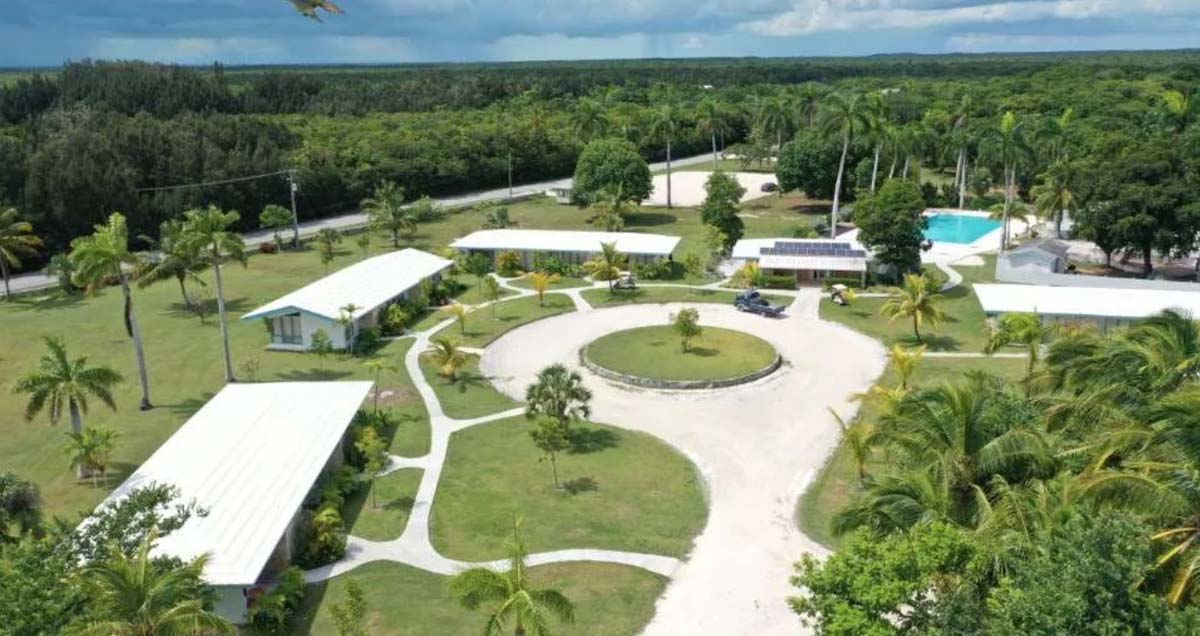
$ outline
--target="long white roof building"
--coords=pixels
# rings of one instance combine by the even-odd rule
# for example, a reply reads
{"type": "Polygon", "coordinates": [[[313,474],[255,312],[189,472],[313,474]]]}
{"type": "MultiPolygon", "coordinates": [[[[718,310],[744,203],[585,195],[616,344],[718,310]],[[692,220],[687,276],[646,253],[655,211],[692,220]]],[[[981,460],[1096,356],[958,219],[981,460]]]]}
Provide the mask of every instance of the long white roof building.
{"type": "Polygon", "coordinates": [[[682,238],[675,236],[630,232],[607,232],[521,229],[495,229],[477,231],[454,241],[450,246],[462,250],[505,250],[535,252],[570,252],[593,253],[601,251],[601,243],[616,243],[617,250],[625,254],[656,256],[666,256],[672,253],[682,238]]]}
{"type": "Polygon", "coordinates": [[[302,311],[337,321],[341,315],[341,308],[351,304],[357,307],[352,317],[356,318],[371,312],[408,290],[417,286],[424,280],[450,267],[453,261],[419,250],[409,248],[369,258],[329,275],[246,314],[241,319],[246,320],[280,313],[302,311]]]}
{"type": "Polygon", "coordinates": [[[217,586],[253,586],[371,388],[372,382],[299,382],[228,384],[191,418],[102,503],[101,507],[128,495],[133,490],[156,483],[176,486],[182,499],[208,511],[205,516],[193,515],[180,529],[158,540],[154,553],[189,560],[206,553],[211,556],[202,575],[207,583],[217,586]]]}
{"type": "Polygon", "coordinates": [[[856,241],[841,239],[760,238],[738,240],[731,251],[731,258],[737,260],[756,261],[762,269],[796,270],[817,270],[865,272],[870,253],[865,247],[856,241]]]}
{"type": "Polygon", "coordinates": [[[1119,321],[1145,319],[1168,309],[1175,309],[1200,317],[1200,286],[1194,291],[1053,286],[1009,284],[975,284],[974,289],[985,313],[991,315],[1007,313],[1035,313],[1045,316],[1114,319],[1119,321]]]}

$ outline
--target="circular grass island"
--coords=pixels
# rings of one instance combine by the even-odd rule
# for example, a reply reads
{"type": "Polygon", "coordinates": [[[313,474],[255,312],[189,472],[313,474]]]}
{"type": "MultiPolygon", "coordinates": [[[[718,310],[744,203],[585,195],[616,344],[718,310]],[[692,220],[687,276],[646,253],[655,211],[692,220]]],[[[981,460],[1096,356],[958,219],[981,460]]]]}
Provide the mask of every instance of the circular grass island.
{"type": "Polygon", "coordinates": [[[580,351],[584,366],[609,379],[652,388],[714,388],[751,382],[767,375],[780,367],[781,360],[774,347],[761,338],[740,331],[708,326],[704,326],[701,334],[691,341],[688,351],[684,352],[679,336],[670,325],[657,325],[614,332],[595,340],[580,351]]]}

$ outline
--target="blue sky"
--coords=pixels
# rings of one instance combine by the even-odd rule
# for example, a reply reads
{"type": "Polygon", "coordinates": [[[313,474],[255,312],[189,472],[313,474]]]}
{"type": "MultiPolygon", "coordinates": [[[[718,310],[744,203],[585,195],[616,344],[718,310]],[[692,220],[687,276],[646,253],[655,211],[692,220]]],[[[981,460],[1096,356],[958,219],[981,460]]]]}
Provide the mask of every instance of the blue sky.
{"type": "Polygon", "coordinates": [[[330,17],[322,24],[300,17],[285,0],[8,0],[0,21],[0,66],[57,65],[68,59],[95,58],[147,59],[183,63],[384,63],[395,62],[725,56],[854,55],[901,52],[919,53],[1167,48],[1200,48],[1200,0],[401,0],[339,0],[347,15],[330,17]]]}

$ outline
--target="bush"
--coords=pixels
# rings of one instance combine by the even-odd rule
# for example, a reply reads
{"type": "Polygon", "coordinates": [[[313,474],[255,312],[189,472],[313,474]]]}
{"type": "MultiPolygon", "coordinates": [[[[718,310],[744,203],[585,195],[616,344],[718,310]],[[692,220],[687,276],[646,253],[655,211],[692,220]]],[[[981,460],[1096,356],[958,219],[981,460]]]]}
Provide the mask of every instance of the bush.
{"type": "Polygon", "coordinates": [[[248,617],[252,633],[264,636],[285,636],[292,633],[292,621],[304,600],[306,585],[302,571],[294,566],[286,569],[273,589],[257,598],[250,609],[248,617]]]}
{"type": "Polygon", "coordinates": [[[274,254],[278,252],[278,246],[273,242],[263,242],[258,245],[258,249],[261,254],[274,254]]]}
{"type": "Polygon", "coordinates": [[[786,275],[763,275],[761,281],[761,287],[771,289],[783,289],[790,290],[796,288],[796,280],[794,276],[786,275]]]}
{"type": "Polygon", "coordinates": [[[354,354],[360,356],[368,356],[378,350],[382,344],[382,337],[381,330],[376,327],[361,330],[358,334],[354,344],[354,354]]]}
{"type": "Polygon", "coordinates": [[[533,270],[550,274],[556,274],[560,276],[569,276],[572,266],[564,263],[559,259],[553,256],[542,253],[536,253],[532,261],[533,270]]]}
{"type": "Polygon", "coordinates": [[[642,263],[634,264],[632,269],[637,278],[647,280],[675,280],[683,278],[685,274],[685,269],[683,265],[673,260],[663,260],[650,263],[642,263]]]}
{"type": "Polygon", "coordinates": [[[519,275],[521,271],[522,263],[520,254],[514,251],[509,250],[498,253],[496,264],[497,272],[501,277],[510,278],[519,275]]]}
{"type": "Polygon", "coordinates": [[[833,285],[838,284],[844,285],[851,288],[862,288],[862,279],[854,277],[829,277],[823,280],[823,288],[827,291],[831,289],[833,285]]]}
{"type": "Polygon", "coordinates": [[[804,239],[808,239],[819,238],[818,232],[813,226],[807,225],[800,225],[793,232],[793,238],[804,239]]]}
{"type": "Polygon", "coordinates": [[[326,506],[315,511],[305,511],[298,529],[299,543],[302,547],[295,562],[302,568],[309,569],[329,564],[345,556],[346,538],[343,519],[338,509],[326,506]]]}

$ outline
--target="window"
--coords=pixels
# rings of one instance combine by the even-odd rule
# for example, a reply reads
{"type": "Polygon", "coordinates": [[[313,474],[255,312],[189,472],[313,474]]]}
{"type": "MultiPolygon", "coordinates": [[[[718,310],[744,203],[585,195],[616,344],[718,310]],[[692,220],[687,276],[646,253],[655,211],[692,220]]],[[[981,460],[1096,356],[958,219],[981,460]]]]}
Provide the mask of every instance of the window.
{"type": "Polygon", "coordinates": [[[290,314],[274,318],[274,328],[272,342],[281,344],[300,345],[303,341],[301,322],[301,318],[299,314],[290,314]]]}

